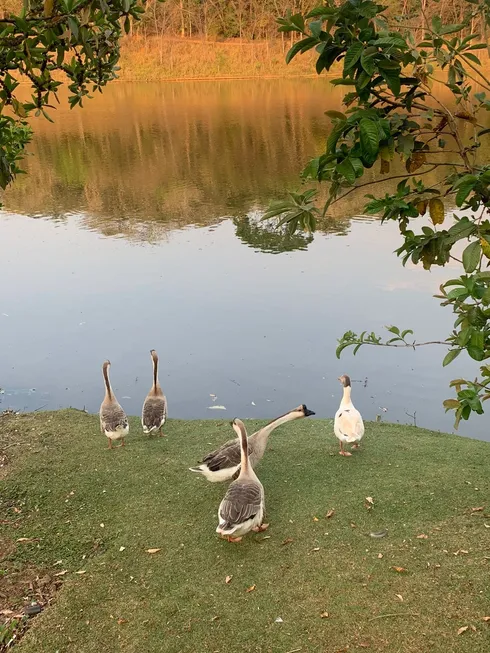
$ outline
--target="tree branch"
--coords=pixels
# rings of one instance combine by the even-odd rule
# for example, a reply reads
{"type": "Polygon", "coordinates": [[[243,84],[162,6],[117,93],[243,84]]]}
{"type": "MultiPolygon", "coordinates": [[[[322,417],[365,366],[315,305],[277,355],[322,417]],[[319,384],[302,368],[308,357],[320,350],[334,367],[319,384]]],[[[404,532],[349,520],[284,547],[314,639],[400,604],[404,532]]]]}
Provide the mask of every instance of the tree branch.
{"type": "Polygon", "coordinates": [[[370,186],[375,184],[393,180],[398,179],[403,179],[411,177],[415,177],[432,172],[434,170],[441,164],[437,163],[434,163],[430,165],[434,166],[428,170],[417,172],[412,174],[408,174],[397,175],[389,177],[385,177],[355,186],[347,191],[341,196],[332,201],[330,205],[332,205],[341,200],[351,193],[363,187],[370,186]]]}

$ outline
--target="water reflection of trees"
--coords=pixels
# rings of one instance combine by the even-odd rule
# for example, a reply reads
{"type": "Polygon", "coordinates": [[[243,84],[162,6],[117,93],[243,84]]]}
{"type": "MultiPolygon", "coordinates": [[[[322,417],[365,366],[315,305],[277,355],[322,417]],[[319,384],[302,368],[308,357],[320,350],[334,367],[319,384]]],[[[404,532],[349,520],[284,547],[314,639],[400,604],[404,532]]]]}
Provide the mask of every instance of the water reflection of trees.
{"type": "MultiPolygon", "coordinates": [[[[283,196],[284,188],[297,188],[299,171],[309,158],[322,151],[330,123],[323,114],[324,110],[341,108],[341,90],[330,87],[327,80],[295,80],[166,84],[116,84],[89,102],[83,110],[57,109],[55,124],[39,121],[35,124],[36,136],[26,163],[27,175],[20,176],[4,198],[6,208],[23,214],[63,219],[73,213],[79,214],[85,227],[107,235],[154,241],[164,238],[167,232],[190,225],[204,226],[216,223],[225,215],[246,215],[251,207],[266,207],[271,200],[283,196]]],[[[392,192],[392,184],[378,183],[350,195],[330,209],[329,216],[319,226],[321,231],[345,234],[351,216],[358,215],[364,204],[364,192],[392,192]]],[[[276,239],[271,230],[265,232],[254,223],[237,221],[238,236],[254,246],[275,251],[304,247],[303,241],[276,239]]],[[[378,182],[380,172],[374,168],[365,172],[362,182],[378,182]]],[[[438,181],[430,174],[425,176],[426,184],[438,181]]]]}
{"type": "Polygon", "coordinates": [[[323,115],[322,96],[327,104],[332,102],[326,82],[303,80],[299,82],[249,82],[185,84],[114,85],[80,110],[69,112],[62,108],[56,111],[56,124],[37,122],[35,138],[26,165],[27,175],[20,177],[4,197],[5,208],[30,215],[62,216],[72,213],[80,214],[87,227],[108,234],[126,235],[131,238],[160,238],[164,232],[184,226],[213,224],[220,216],[242,214],[255,204],[265,206],[272,198],[280,196],[285,187],[298,184],[298,171],[303,163],[321,147],[328,121],[323,115]]]}
{"type": "MultiPolygon", "coordinates": [[[[275,254],[300,250],[306,250],[313,239],[313,235],[299,232],[292,235],[284,228],[278,228],[273,220],[261,221],[263,212],[259,210],[253,210],[244,216],[234,218],[233,222],[236,228],[236,236],[245,244],[255,249],[268,253],[275,254]]],[[[327,217],[319,221],[318,231],[338,235],[345,235],[349,232],[350,219],[341,220],[327,217]]]]}

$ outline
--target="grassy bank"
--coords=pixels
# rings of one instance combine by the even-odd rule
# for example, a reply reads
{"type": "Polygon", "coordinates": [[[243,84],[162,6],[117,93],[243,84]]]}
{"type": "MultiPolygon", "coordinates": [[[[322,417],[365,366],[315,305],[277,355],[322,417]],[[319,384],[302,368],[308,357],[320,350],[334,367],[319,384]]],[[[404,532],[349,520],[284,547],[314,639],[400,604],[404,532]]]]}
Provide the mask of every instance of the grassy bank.
{"type": "MultiPolygon", "coordinates": [[[[331,420],[306,420],[284,427],[271,437],[270,447],[258,470],[265,489],[270,529],[234,545],[219,540],[215,534],[217,508],[226,486],[210,485],[186,468],[232,433],[227,421],[169,421],[167,438],[149,438],[141,433],[137,417],[133,419],[127,447],[108,452],[96,417],[75,410],[0,418],[0,446],[4,463],[0,485],[1,609],[0,618],[11,619],[30,598],[51,604],[36,618],[16,648],[20,653],[123,651],[127,652],[164,653],[240,651],[254,653],[326,653],[358,651],[484,653],[490,647],[490,591],[488,581],[490,562],[490,481],[488,471],[490,444],[398,425],[368,424],[363,448],[348,460],[338,456],[331,420]],[[372,538],[370,534],[388,529],[383,538],[372,538]]],[[[258,423],[247,421],[250,431],[258,423]]]]}
{"type": "Polygon", "coordinates": [[[144,81],[242,78],[265,77],[289,77],[309,75],[315,75],[314,55],[310,53],[295,58],[289,66],[285,64],[285,56],[289,46],[289,41],[282,43],[280,39],[273,41],[243,41],[233,40],[220,42],[197,39],[183,39],[164,37],[128,37],[123,42],[121,57],[119,79],[127,81],[144,81]]]}

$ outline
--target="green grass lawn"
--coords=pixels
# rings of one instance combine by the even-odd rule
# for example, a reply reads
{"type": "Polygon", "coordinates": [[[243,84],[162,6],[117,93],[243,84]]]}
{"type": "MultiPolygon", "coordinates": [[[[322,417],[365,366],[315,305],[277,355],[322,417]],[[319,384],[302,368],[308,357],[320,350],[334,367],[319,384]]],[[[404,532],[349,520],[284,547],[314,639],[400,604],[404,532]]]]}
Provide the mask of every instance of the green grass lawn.
{"type": "MultiPolygon", "coordinates": [[[[212,484],[186,470],[207,452],[234,434],[227,421],[169,421],[166,438],[143,436],[138,419],[133,417],[126,447],[110,451],[99,430],[98,417],[72,410],[0,418],[0,446],[10,459],[0,473],[0,609],[18,610],[45,583],[64,582],[15,648],[18,653],[110,653],[115,652],[164,653],[329,653],[371,650],[393,653],[489,653],[490,641],[490,587],[490,444],[395,424],[368,424],[361,449],[348,459],[340,458],[331,420],[303,420],[284,426],[272,435],[266,454],[257,471],[265,489],[269,531],[246,537],[240,545],[222,541],[215,533],[218,506],[227,484],[212,484]],[[388,529],[384,538],[372,538],[370,534],[388,529]],[[21,582],[31,574],[32,586],[21,582]],[[149,548],[162,549],[150,555],[149,548]]],[[[246,421],[250,434],[260,422],[246,421]]]]}

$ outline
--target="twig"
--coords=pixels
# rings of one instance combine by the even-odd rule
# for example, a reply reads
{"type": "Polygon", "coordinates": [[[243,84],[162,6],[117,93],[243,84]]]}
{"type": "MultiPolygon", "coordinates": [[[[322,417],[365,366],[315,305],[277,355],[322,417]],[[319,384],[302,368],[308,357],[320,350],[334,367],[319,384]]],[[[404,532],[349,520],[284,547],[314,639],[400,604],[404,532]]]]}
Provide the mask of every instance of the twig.
{"type": "Polygon", "coordinates": [[[288,653],[297,653],[303,649],[301,648],[296,648],[298,649],[294,649],[287,652],[288,653]]]}
{"type": "Polygon", "coordinates": [[[357,185],[347,191],[342,195],[331,202],[330,206],[343,199],[352,192],[366,186],[371,186],[375,184],[393,180],[396,179],[403,179],[411,177],[416,177],[422,174],[426,174],[431,172],[437,168],[441,164],[437,164],[433,164],[432,163],[433,167],[427,170],[411,174],[407,174],[397,175],[386,178],[386,177],[372,181],[357,185]]]}
{"type": "MultiPolygon", "coordinates": [[[[450,348],[451,343],[444,341],[430,341],[419,343],[415,342],[411,343],[399,344],[394,344],[378,342],[363,341],[362,344],[363,345],[383,346],[397,348],[413,348],[414,350],[418,347],[422,346],[439,344],[440,345],[444,345],[450,348]]],[[[348,343],[354,345],[361,344],[356,341],[351,342],[353,343],[348,343]]]]}
{"type": "Polygon", "coordinates": [[[414,427],[418,426],[417,425],[416,420],[416,412],[415,410],[413,415],[405,411],[405,414],[413,419],[414,423],[414,427]]]}
{"type": "Polygon", "coordinates": [[[371,621],[382,618],[395,617],[404,616],[408,616],[417,617],[421,615],[418,613],[407,612],[405,613],[391,613],[379,615],[368,620],[371,621]]]}
{"type": "Polygon", "coordinates": [[[47,403],[43,405],[38,408],[37,408],[33,411],[31,412],[37,412],[41,410],[47,406],[48,405],[47,403]]]}

